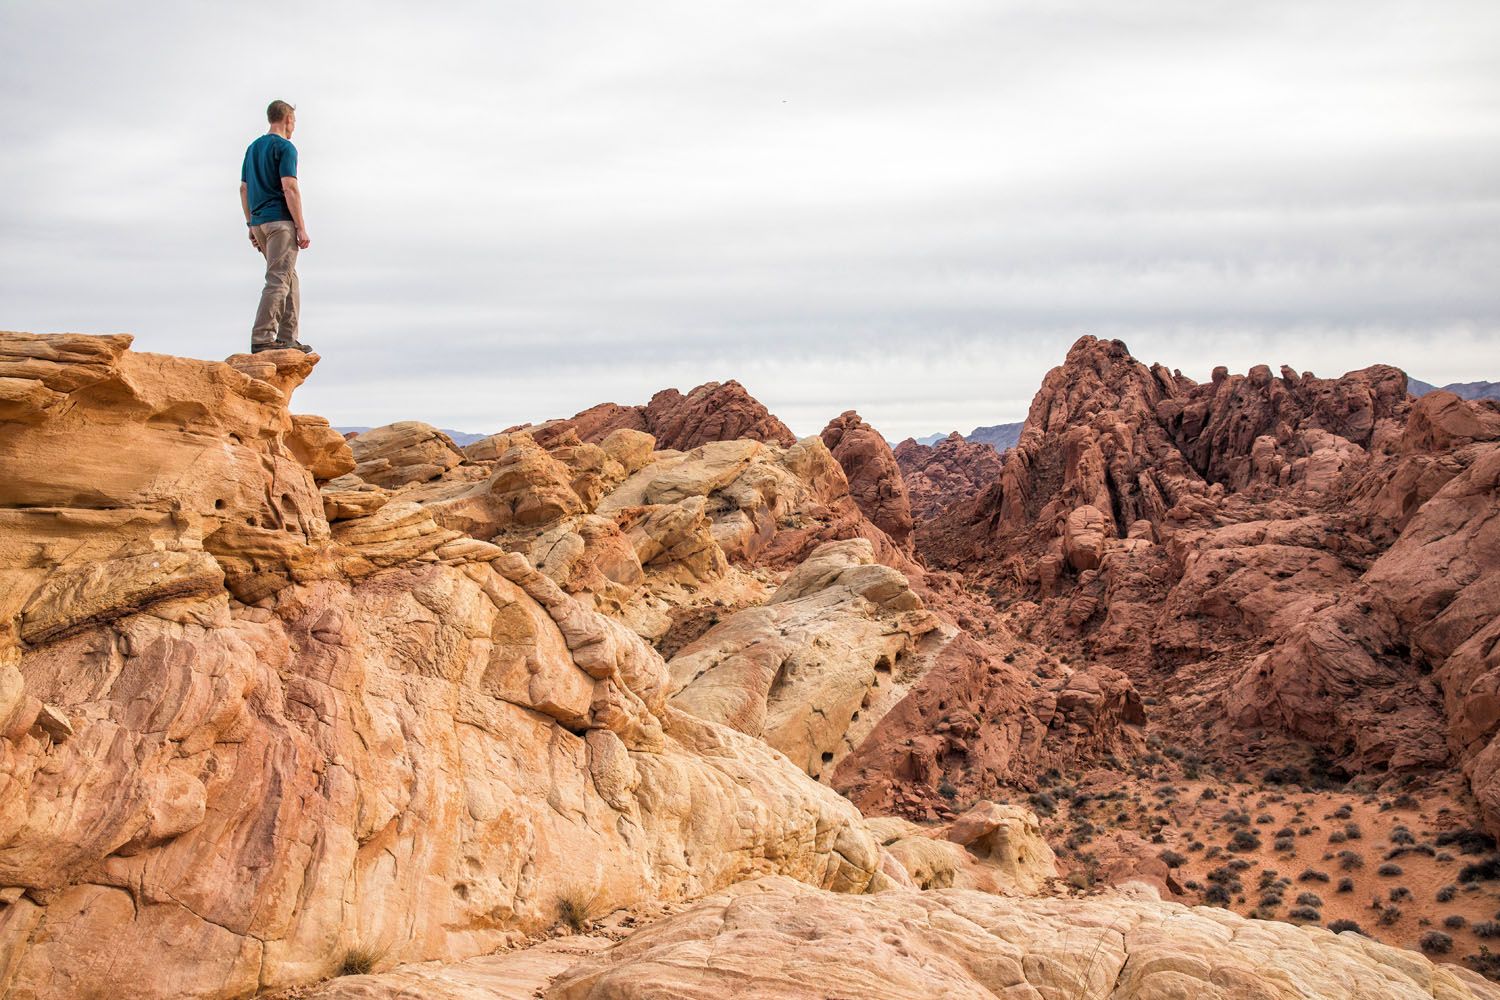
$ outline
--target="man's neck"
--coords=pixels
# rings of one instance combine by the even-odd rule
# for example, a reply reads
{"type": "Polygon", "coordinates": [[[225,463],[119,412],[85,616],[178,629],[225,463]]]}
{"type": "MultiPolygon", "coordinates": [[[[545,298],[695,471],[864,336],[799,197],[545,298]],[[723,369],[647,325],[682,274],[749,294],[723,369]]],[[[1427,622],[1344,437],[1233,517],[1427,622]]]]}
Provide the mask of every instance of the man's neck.
{"type": "Polygon", "coordinates": [[[289,140],[289,136],[283,126],[272,125],[268,131],[268,134],[274,134],[289,140]]]}

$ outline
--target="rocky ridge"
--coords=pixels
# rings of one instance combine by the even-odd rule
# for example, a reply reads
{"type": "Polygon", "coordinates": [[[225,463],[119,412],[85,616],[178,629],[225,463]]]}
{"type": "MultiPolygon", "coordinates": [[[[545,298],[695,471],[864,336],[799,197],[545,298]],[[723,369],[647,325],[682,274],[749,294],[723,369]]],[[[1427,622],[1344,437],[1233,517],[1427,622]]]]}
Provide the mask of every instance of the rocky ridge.
{"type": "MultiPolygon", "coordinates": [[[[816,996],[864,982],[875,995],[1215,995],[1328,996],[1351,983],[1397,996],[1494,997],[1477,976],[1357,937],[1160,903],[1179,889],[1160,861],[1123,863],[1114,882],[1141,878],[1156,889],[1109,890],[1053,851],[1033,814],[996,802],[1059,772],[1143,755],[1147,730],[1173,734],[1217,711],[1220,725],[1359,728],[1382,704],[1304,698],[1274,652],[1323,614],[1340,637],[1372,593],[1388,604],[1376,623],[1441,661],[1418,732],[1460,716],[1477,792],[1487,764],[1483,607],[1487,595],[1488,410],[1438,399],[1412,407],[1383,368],[1335,380],[1216,376],[1212,392],[1131,361],[1121,345],[1080,341],[994,482],[914,519],[892,450],[852,411],[800,442],[734,382],[660,394],[646,407],[605,406],[460,445],[438,429],[405,421],[345,439],[319,418],[290,414],[289,398],[318,360],[286,352],[208,363],[130,352],[128,338],[0,334],[0,570],[6,602],[0,653],[0,992],[5,995],[238,996],[305,983],[359,964],[441,963],[334,981],[321,996],[616,996],[669,985],[683,995],[816,996]],[[640,932],[613,925],[622,944],[515,949],[571,918],[650,910],[654,918],[723,891],[640,932]],[[1245,669],[1165,718],[1153,711],[1166,655],[1193,681],[1233,661],[1245,669]],[[1209,552],[1259,568],[1269,545],[1278,559],[1208,600],[1181,581],[1209,552]],[[1206,622],[1237,645],[1196,661],[1206,622]],[[1075,948],[1062,925],[1106,928],[1075,948]],[[1350,533],[1349,497],[1373,513],[1350,533]]],[[[1341,652],[1319,669],[1337,681],[1354,661],[1341,652]]],[[[1376,766],[1385,750],[1364,745],[1349,766],[1376,766]]],[[[1358,631],[1358,649],[1391,636],[1358,631]]]]}

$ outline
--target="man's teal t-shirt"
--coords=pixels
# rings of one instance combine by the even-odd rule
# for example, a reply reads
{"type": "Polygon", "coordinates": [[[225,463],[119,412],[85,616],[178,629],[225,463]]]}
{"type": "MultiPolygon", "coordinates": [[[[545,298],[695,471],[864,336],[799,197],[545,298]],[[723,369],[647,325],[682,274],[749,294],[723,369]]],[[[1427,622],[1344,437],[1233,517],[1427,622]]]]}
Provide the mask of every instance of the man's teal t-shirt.
{"type": "Polygon", "coordinates": [[[281,178],[297,176],[297,150],[290,141],[273,133],[267,133],[254,141],[247,149],[242,168],[242,180],[248,186],[248,201],[251,212],[250,223],[256,225],[277,221],[293,221],[281,187],[281,178]]]}

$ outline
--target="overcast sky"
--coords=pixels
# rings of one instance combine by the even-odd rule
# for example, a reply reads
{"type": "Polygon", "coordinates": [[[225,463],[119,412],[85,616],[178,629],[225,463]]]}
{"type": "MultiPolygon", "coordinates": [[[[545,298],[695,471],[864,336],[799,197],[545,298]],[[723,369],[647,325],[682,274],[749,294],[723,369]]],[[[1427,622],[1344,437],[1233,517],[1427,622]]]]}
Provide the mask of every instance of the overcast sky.
{"type": "Polygon", "coordinates": [[[891,438],[1021,419],[1042,377],[1081,333],[1123,338],[1136,355],[1205,379],[1214,365],[1288,364],[1325,375],[1389,361],[1430,382],[1500,378],[1500,2],[1077,2],[988,0],[521,3],[182,3],[0,2],[0,110],[8,129],[0,166],[0,329],[135,333],[137,348],[217,359],[246,348],[261,277],[237,201],[238,167],[272,97],[294,102],[311,248],[302,255],[303,335],[325,358],[295,406],[350,426],[413,418],[472,432],[568,414],[598,401],[643,402],[658,388],[737,378],[801,434],[854,407],[891,438]]]}

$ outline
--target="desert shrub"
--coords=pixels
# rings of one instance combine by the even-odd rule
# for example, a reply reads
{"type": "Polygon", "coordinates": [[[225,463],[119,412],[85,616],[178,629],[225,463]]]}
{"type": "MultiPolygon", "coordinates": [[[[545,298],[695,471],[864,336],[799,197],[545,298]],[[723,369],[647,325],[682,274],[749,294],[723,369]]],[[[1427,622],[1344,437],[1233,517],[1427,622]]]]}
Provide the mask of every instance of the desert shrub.
{"type": "Polygon", "coordinates": [[[1419,807],[1419,802],[1415,797],[1407,793],[1403,793],[1394,800],[1393,805],[1395,809],[1415,809],[1419,807]]]}
{"type": "Polygon", "coordinates": [[[1377,870],[1377,874],[1384,877],[1396,877],[1404,874],[1404,870],[1400,866],[1393,863],[1383,863],[1377,870]]]}
{"type": "Polygon", "coordinates": [[[1242,890],[1242,884],[1235,870],[1227,866],[1222,866],[1209,872],[1207,878],[1212,882],[1225,885],[1237,892],[1242,890]]]}
{"type": "Polygon", "coordinates": [[[1500,938],[1500,922],[1490,921],[1485,921],[1472,925],[1471,930],[1478,937],[1486,939],[1500,938]]]}
{"type": "Polygon", "coordinates": [[[1340,844],[1347,841],[1347,835],[1342,831],[1333,831],[1328,838],[1328,842],[1331,844],[1340,844]]]}
{"type": "Polygon", "coordinates": [[[1220,821],[1225,825],[1231,827],[1245,827],[1251,825],[1251,817],[1248,811],[1240,810],[1230,810],[1222,816],[1220,821]]]}
{"type": "Polygon", "coordinates": [[[1295,840],[1291,837],[1277,837],[1273,842],[1273,846],[1276,851],[1283,852],[1294,852],[1296,848],[1295,840]]]}
{"type": "Polygon", "coordinates": [[[1263,909],[1271,909],[1273,910],[1281,905],[1283,901],[1283,896],[1276,892],[1266,892],[1261,897],[1259,901],[1259,906],[1263,909]]]}
{"type": "Polygon", "coordinates": [[[1452,863],[1455,859],[1451,852],[1445,851],[1439,851],[1435,856],[1435,860],[1442,863],[1452,863]]]}
{"type": "Polygon", "coordinates": [[[1346,931],[1350,931],[1359,934],[1363,934],[1361,927],[1357,922],[1347,919],[1342,919],[1331,922],[1327,928],[1334,933],[1341,933],[1346,931]]]}
{"type": "Polygon", "coordinates": [[[1391,843],[1400,844],[1411,844],[1415,843],[1415,837],[1407,827],[1399,825],[1392,829],[1389,835],[1389,839],[1391,843]]]}
{"type": "Polygon", "coordinates": [[[1444,926],[1450,929],[1456,930],[1464,928],[1467,924],[1466,918],[1460,914],[1453,914],[1446,917],[1443,922],[1444,926]]]}
{"type": "Polygon", "coordinates": [[[1418,854],[1430,857],[1435,857],[1436,851],[1430,844],[1418,844],[1414,845],[1393,847],[1384,856],[1386,860],[1394,860],[1412,854],[1418,854]]]}
{"type": "Polygon", "coordinates": [[[1444,903],[1451,901],[1455,896],[1457,891],[1456,886],[1450,884],[1442,887],[1438,890],[1435,897],[1437,902],[1444,903]]]}
{"type": "Polygon", "coordinates": [[[1239,852],[1255,850],[1261,846],[1261,839],[1251,831],[1244,829],[1240,829],[1235,831],[1227,845],[1229,850],[1239,852]]]}
{"type": "Polygon", "coordinates": [[[1440,931],[1433,930],[1423,934],[1419,941],[1419,946],[1426,954],[1445,954],[1451,951],[1453,942],[1449,935],[1440,931]]]}
{"type": "Polygon", "coordinates": [[[1348,819],[1352,814],[1352,806],[1346,803],[1341,805],[1333,812],[1332,817],[1340,819],[1348,819]]]}
{"type": "Polygon", "coordinates": [[[1038,792],[1029,796],[1029,801],[1034,811],[1043,816],[1051,816],[1055,814],[1057,805],[1056,800],[1052,795],[1046,792],[1038,792]]]}
{"type": "Polygon", "coordinates": [[[1350,877],[1341,878],[1337,886],[1336,891],[1340,893],[1349,893],[1353,891],[1354,887],[1354,882],[1350,877]]]}
{"type": "Polygon", "coordinates": [[[1171,850],[1167,850],[1162,852],[1158,855],[1159,859],[1170,868],[1175,869],[1181,867],[1187,860],[1186,856],[1180,853],[1171,850]]]}
{"type": "Polygon", "coordinates": [[[1211,788],[1204,788],[1200,794],[1200,800],[1207,800],[1209,801],[1218,799],[1218,795],[1215,789],[1211,788]]]}
{"type": "Polygon", "coordinates": [[[1393,902],[1399,902],[1409,900],[1413,897],[1409,888],[1401,886],[1392,888],[1389,892],[1389,899],[1393,902]]]}
{"type": "Polygon", "coordinates": [[[1295,767],[1274,767],[1268,769],[1263,776],[1264,783],[1277,785],[1284,784],[1303,784],[1304,776],[1301,770],[1295,767]]]}
{"type": "Polygon", "coordinates": [[[559,893],[557,904],[558,915],[562,922],[576,932],[581,932],[588,926],[592,918],[592,911],[597,899],[597,893],[582,884],[574,884],[563,887],[559,893]]]}
{"type": "Polygon", "coordinates": [[[1363,867],[1364,861],[1362,855],[1355,851],[1346,849],[1338,852],[1337,856],[1342,870],[1349,871],[1356,870],[1363,867]]]}
{"type": "Polygon", "coordinates": [[[1379,919],[1379,923],[1383,926],[1389,926],[1393,925],[1399,921],[1402,915],[1401,908],[1394,906],[1389,906],[1381,910],[1379,919]]]}
{"type": "Polygon", "coordinates": [[[1321,914],[1319,910],[1311,907],[1296,907],[1288,912],[1288,918],[1295,921],[1313,922],[1317,922],[1321,921],[1321,914]]]}
{"type": "Polygon", "coordinates": [[[1298,877],[1298,882],[1319,882],[1326,883],[1330,881],[1330,876],[1325,872],[1314,869],[1306,869],[1298,877]]]}
{"type": "Polygon", "coordinates": [[[1317,894],[1312,892],[1303,892],[1298,895],[1296,900],[1299,905],[1321,908],[1324,903],[1317,894]]]}
{"type": "Polygon", "coordinates": [[[1480,862],[1468,864],[1461,869],[1456,880],[1461,883],[1472,883],[1500,879],[1500,854],[1480,862]]]}
{"type": "Polygon", "coordinates": [[[1280,829],[1273,835],[1277,838],[1281,838],[1285,837],[1290,838],[1296,836],[1296,832],[1291,827],[1287,826],[1280,829]]]}
{"type": "Polygon", "coordinates": [[[1461,854],[1470,855],[1479,855],[1495,849],[1496,839],[1481,830],[1471,828],[1443,832],[1438,834],[1435,842],[1438,847],[1457,846],[1461,854]]]}
{"type": "Polygon", "coordinates": [[[1486,946],[1480,946],[1478,953],[1465,956],[1463,961],[1470,969],[1481,975],[1493,980],[1500,981],[1500,955],[1494,954],[1486,946]]]}
{"type": "Polygon", "coordinates": [[[1203,900],[1207,905],[1226,906],[1231,902],[1232,895],[1228,888],[1223,885],[1217,883],[1209,886],[1203,894],[1203,900]]]}
{"type": "Polygon", "coordinates": [[[1357,822],[1350,822],[1345,824],[1344,832],[1348,839],[1355,840],[1362,838],[1362,829],[1357,822]]]}
{"type": "Polygon", "coordinates": [[[383,955],[369,948],[357,947],[348,950],[341,961],[337,976],[367,975],[372,972],[383,955]]]}

